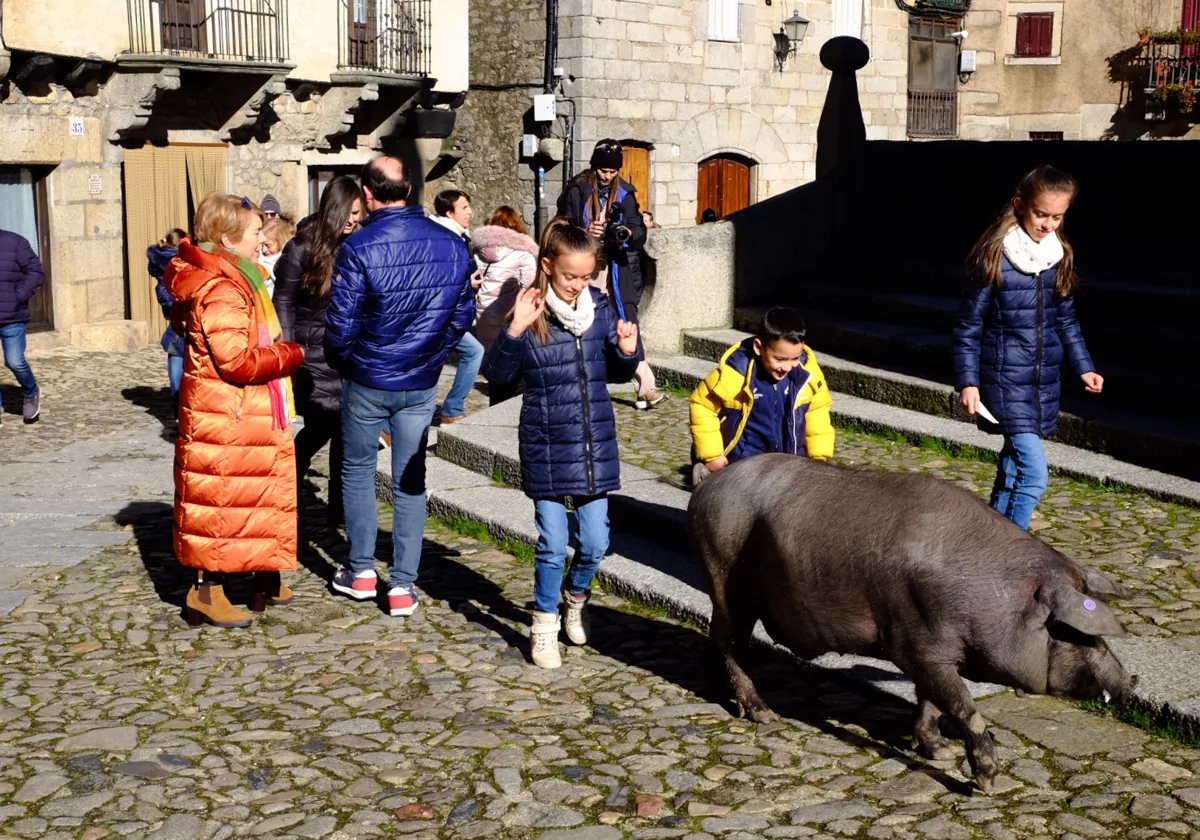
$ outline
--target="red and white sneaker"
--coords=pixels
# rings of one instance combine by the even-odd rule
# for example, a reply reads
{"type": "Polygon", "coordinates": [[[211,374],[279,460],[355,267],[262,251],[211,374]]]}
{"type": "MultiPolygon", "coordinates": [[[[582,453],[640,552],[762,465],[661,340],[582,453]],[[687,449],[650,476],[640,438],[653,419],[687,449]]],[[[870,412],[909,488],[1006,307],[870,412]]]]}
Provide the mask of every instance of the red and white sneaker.
{"type": "Polygon", "coordinates": [[[336,572],[331,582],[332,588],[338,592],[356,600],[368,600],[376,597],[378,582],[377,574],[374,570],[357,573],[343,567],[336,572]]]}
{"type": "Polygon", "coordinates": [[[390,615],[394,617],[409,616],[416,612],[419,605],[416,590],[403,587],[395,587],[389,590],[388,598],[390,615]]]}

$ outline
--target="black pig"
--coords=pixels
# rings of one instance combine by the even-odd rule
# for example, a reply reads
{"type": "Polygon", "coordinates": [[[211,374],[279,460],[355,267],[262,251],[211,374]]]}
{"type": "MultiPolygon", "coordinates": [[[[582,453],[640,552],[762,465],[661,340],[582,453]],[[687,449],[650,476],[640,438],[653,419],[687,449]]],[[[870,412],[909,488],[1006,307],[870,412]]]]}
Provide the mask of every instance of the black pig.
{"type": "Polygon", "coordinates": [[[1127,596],[1129,591],[1094,570],[1086,570],[1008,521],[968,491],[929,476],[840,467],[789,455],[761,455],[738,462],[702,480],[689,504],[688,521],[694,547],[707,573],[713,608],[711,637],[718,666],[731,685],[740,713],[760,722],[776,719],[738,662],[759,619],[774,640],[808,660],[830,651],[889,659],[915,682],[918,704],[914,737],[920,753],[935,760],[951,758],[950,746],[938,729],[939,708],[960,723],[970,764],[980,789],[989,792],[998,773],[994,744],[962,678],[1008,685],[1030,693],[1124,700],[1136,685],[1101,637],[1126,635],[1114,613],[1099,598],[1127,596]]]}

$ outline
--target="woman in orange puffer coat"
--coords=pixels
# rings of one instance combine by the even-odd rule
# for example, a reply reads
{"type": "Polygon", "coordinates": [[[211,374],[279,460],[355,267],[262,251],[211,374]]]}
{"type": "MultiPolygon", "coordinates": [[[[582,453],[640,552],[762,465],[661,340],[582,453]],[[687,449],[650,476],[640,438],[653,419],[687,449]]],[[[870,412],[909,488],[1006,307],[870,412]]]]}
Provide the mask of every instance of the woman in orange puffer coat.
{"type": "Polygon", "coordinates": [[[290,602],[292,594],[280,580],[280,572],[297,568],[297,490],[294,449],[289,422],[294,413],[287,377],[302,364],[304,353],[298,344],[280,341],[280,328],[261,273],[254,260],[262,240],[262,215],[248,199],[214,193],[202,201],[195,215],[195,242],[185,239],[165,275],[165,283],[177,301],[173,315],[186,342],[175,465],[175,551],[182,564],[199,570],[198,580],[187,596],[186,619],[193,625],[205,622],[222,627],[245,627],[252,617],[232,606],[223,589],[223,574],[255,572],[252,609],[290,602]]]}

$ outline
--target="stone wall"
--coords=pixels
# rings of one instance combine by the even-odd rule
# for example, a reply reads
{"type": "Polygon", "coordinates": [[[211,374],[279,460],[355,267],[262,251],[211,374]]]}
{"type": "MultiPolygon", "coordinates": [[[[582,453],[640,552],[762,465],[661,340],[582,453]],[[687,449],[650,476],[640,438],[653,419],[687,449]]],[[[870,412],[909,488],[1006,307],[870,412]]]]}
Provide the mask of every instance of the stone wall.
{"type": "Polygon", "coordinates": [[[48,169],[50,252],[47,258],[55,335],[34,335],[31,346],[64,341],[99,349],[146,342],[146,331],[125,322],[125,269],[123,259],[122,151],[106,141],[113,111],[119,111],[120,102],[105,103],[95,96],[76,97],[58,84],[27,94],[11,84],[0,110],[0,163],[48,169]],[[83,136],[71,136],[69,123],[72,115],[83,119],[83,136]]]}
{"type": "MultiPolygon", "coordinates": [[[[532,108],[532,95],[541,92],[543,71],[542,62],[545,38],[545,3],[541,0],[472,0],[470,7],[470,30],[472,35],[471,86],[466,102],[459,112],[454,133],[442,145],[462,152],[462,160],[445,176],[430,184],[424,199],[430,208],[434,194],[443,189],[461,189],[471,194],[478,223],[497,207],[506,204],[520,211],[532,230],[534,221],[534,178],[529,166],[519,160],[519,146],[526,112],[532,108]]],[[[554,169],[548,179],[548,202],[558,195],[552,184],[561,178],[554,169]]]]}

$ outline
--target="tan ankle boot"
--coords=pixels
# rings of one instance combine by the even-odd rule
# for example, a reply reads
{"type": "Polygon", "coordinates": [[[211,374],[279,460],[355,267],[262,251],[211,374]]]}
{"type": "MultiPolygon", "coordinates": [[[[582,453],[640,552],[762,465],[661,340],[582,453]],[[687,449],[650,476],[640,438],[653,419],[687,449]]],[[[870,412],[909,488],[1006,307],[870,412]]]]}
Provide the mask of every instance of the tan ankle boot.
{"type": "Polygon", "coordinates": [[[251,602],[250,609],[254,612],[263,612],[268,605],[273,606],[285,605],[293,601],[294,593],[282,582],[280,572],[255,572],[254,577],[254,595],[251,602]]]}
{"type": "Polygon", "coordinates": [[[559,615],[555,613],[534,612],[530,635],[531,659],[536,666],[546,669],[555,669],[561,667],[562,661],[558,643],[558,637],[561,625],[559,615]]]}
{"type": "Polygon", "coordinates": [[[221,585],[211,584],[209,585],[194,585],[188,593],[185,611],[185,617],[189,625],[196,626],[205,623],[224,628],[235,628],[251,626],[252,616],[235,608],[228,600],[221,585]]]}

